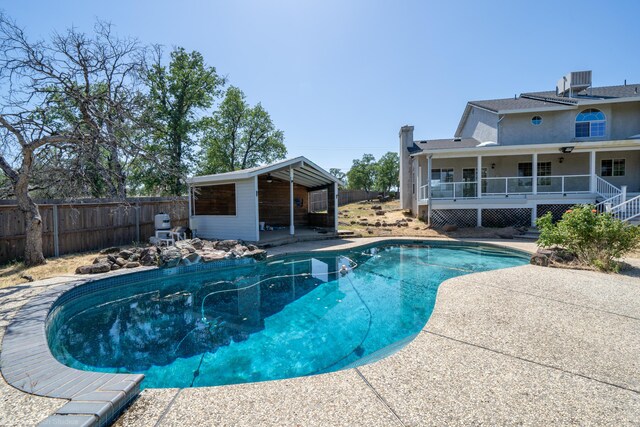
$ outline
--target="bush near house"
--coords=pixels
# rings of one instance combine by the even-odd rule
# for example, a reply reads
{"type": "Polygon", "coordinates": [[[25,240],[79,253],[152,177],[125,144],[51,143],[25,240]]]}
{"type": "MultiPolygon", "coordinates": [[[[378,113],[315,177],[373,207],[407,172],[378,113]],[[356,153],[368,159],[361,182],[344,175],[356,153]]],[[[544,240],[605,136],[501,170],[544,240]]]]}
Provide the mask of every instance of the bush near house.
{"type": "Polygon", "coordinates": [[[619,258],[640,247],[640,228],[619,220],[608,213],[598,213],[593,205],[577,205],[564,213],[560,221],[554,224],[550,212],[538,219],[536,223],[540,231],[538,243],[543,248],[559,247],[573,254],[580,263],[592,266],[603,271],[618,271],[620,267],[619,258]]]}

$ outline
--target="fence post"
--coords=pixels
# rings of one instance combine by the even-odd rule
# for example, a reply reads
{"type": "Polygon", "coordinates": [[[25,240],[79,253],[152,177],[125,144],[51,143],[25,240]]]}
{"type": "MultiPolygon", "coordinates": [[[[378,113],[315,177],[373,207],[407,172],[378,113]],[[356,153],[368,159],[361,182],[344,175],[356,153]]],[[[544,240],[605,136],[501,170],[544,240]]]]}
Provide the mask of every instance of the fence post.
{"type": "Polygon", "coordinates": [[[53,204],[53,235],[54,253],[54,257],[59,257],[59,241],[58,218],[58,208],[57,204],[53,204]]]}
{"type": "Polygon", "coordinates": [[[140,242],[140,207],[138,202],[136,202],[134,210],[135,210],[136,231],[136,242],[140,242]]]}

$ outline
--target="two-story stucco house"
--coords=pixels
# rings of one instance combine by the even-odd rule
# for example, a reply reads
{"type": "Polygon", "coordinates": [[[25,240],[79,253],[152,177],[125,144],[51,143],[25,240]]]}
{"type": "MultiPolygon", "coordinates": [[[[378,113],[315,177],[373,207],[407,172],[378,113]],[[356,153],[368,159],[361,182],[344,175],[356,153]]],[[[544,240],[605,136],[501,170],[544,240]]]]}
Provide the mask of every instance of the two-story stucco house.
{"type": "Polygon", "coordinates": [[[513,98],[468,102],[453,139],[413,141],[413,126],[403,126],[400,131],[400,185],[401,205],[435,226],[451,223],[460,226],[523,226],[533,224],[536,218],[551,210],[557,218],[570,206],[582,203],[597,203],[600,210],[610,210],[620,218],[629,220],[640,217],[640,84],[600,87],[591,87],[591,71],[569,73],[559,81],[553,91],[525,93],[513,98]]]}

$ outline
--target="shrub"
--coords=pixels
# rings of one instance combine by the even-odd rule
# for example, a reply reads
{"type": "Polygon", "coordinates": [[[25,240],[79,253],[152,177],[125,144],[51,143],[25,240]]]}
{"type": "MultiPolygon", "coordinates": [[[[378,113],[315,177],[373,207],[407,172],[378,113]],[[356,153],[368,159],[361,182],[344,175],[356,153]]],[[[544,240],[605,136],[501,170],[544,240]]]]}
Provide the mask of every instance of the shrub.
{"type": "Polygon", "coordinates": [[[574,254],[580,262],[604,271],[619,271],[619,264],[616,260],[627,253],[640,246],[640,228],[624,222],[607,213],[598,213],[593,205],[577,205],[564,213],[560,221],[554,225],[550,211],[535,222],[540,230],[539,245],[546,248],[557,246],[574,254]]]}

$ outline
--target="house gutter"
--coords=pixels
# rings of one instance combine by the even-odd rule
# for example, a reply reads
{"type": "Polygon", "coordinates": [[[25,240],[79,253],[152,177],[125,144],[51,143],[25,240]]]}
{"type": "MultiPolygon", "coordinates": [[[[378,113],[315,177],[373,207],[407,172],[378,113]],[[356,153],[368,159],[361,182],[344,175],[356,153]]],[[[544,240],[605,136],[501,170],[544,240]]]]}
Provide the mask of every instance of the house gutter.
{"type": "Polygon", "coordinates": [[[556,154],[561,147],[574,146],[574,152],[581,152],[596,149],[603,149],[613,151],[618,151],[626,149],[636,149],[640,148],[640,139],[627,139],[625,140],[587,141],[569,141],[561,143],[550,143],[519,145],[498,145],[492,146],[443,149],[430,151],[426,150],[418,153],[411,154],[411,157],[425,156],[432,155],[436,158],[458,157],[462,154],[477,155],[505,155],[530,154],[534,152],[540,154],[556,154]]]}

